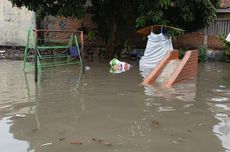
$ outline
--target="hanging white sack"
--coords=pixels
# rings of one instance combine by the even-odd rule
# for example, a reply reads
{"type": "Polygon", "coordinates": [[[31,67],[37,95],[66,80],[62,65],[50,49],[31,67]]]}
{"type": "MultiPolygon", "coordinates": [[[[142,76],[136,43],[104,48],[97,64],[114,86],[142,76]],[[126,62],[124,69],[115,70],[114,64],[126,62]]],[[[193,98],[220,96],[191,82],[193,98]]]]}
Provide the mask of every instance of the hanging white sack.
{"type": "Polygon", "coordinates": [[[230,42],[230,33],[229,33],[226,39],[226,41],[230,42]]]}
{"type": "Polygon", "coordinates": [[[151,32],[151,33],[148,37],[148,39],[146,47],[144,54],[144,56],[142,56],[139,63],[139,67],[140,71],[149,71],[149,69],[153,69],[161,60],[166,54],[168,51],[172,51],[173,49],[171,37],[166,37],[168,36],[163,35],[163,33],[157,34],[151,32]]]}

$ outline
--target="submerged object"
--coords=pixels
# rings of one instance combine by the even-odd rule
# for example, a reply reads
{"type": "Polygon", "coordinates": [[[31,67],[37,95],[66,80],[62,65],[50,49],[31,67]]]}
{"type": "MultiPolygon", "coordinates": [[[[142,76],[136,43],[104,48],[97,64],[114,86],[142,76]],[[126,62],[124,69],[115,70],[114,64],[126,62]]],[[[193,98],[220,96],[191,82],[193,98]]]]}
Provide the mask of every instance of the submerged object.
{"type": "Polygon", "coordinates": [[[179,59],[179,52],[176,50],[167,53],[161,61],[156,66],[147,76],[142,83],[142,84],[146,85],[150,85],[154,82],[157,82],[162,84],[168,88],[169,88],[176,83],[188,80],[193,79],[196,77],[198,68],[197,69],[198,63],[198,50],[187,50],[182,60],[179,59]]]}

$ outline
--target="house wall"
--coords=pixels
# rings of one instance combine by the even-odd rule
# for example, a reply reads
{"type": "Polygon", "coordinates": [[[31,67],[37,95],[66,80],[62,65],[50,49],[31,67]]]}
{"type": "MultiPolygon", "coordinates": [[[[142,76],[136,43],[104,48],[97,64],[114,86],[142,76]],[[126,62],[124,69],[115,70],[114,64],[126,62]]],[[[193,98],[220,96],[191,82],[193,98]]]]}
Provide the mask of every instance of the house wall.
{"type": "MultiPolygon", "coordinates": [[[[51,16],[47,16],[43,21],[41,27],[42,28],[50,30],[83,30],[84,32],[84,44],[87,50],[87,47],[101,47],[104,45],[102,40],[98,37],[96,36],[91,39],[89,39],[88,34],[88,32],[93,31],[95,30],[96,26],[91,19],[92,14],[87,14],[81,19],[83,20],[76,19],[78,18],[68,17],[63,17],[59,16],[57,17],[51,16]],[[83,27],[82,29],[81,27],[81,22],[83,27]]],[[[65,36],[64,32],[63,34],[58,33],[60,34],[55,36],[59,38],[57,39],[63,39],[65,36]]]]}
{"type": "Polygon", "coordinates": [[[26,33],[27,31],[30,27],[35,28],[36,24],[35,23],[35,13],[32,12],[27,10],[26,8],[22,8],[12,7],[12,5],[10,1],[6,0],[0,0],[0,46],[25,46],[26,40],[26,33]]]}

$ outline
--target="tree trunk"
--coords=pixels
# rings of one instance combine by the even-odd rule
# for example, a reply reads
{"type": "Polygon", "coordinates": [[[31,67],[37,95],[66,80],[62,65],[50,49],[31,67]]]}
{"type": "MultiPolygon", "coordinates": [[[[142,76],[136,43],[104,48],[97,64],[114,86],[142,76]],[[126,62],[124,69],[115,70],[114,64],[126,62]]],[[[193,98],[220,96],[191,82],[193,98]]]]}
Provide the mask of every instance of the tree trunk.
{"type": "Polygon", "coordinates": [[[114,51],[116,44],[116,37],[117,27],[115,15],[115,13],[114,11],[112,18],[111,26],[110,31],[110,35],[106,48],[107,52],[107,56],[110,58],[111,58],[115,55],[114,54],[115,49],[114,51]]]}

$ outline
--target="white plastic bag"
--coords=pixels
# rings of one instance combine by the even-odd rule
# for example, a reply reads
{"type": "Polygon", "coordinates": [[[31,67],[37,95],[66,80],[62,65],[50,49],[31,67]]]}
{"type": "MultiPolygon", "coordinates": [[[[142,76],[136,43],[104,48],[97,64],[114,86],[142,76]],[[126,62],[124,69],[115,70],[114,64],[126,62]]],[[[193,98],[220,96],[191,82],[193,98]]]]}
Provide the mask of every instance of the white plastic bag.
{"type": "Polygon", "coordinates": [[[118,59],[114,58],[110,61],[111,68],[110,71],[112,73],[120,73],[124,72],[128,70],[132,67],[131,65],[125,62],[119,61],[118,59]]]}

